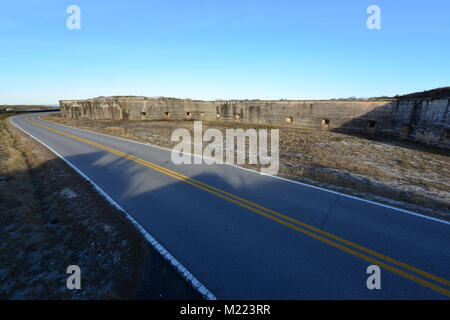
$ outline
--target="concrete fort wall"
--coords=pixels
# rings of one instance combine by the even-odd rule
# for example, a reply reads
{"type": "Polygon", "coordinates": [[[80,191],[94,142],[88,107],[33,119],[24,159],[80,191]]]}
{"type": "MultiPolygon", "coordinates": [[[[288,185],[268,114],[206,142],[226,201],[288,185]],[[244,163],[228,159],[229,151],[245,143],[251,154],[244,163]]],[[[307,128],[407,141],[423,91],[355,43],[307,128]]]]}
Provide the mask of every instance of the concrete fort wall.
{"type": "Polygon", "coordinates": [[[340,131],[348,132],[391,135],[418,142],[450,149],[450,126],[449,99],[391,100],[348,101],[324,100],[299,101],[285,100],[272,101],[252,100],[208,101],[168,98],[124,97],[102,97],[86,100],[64,100],[60,101],[61,112],[63,117],[81,119],[141,120],[150,119],[178,119],[224,121],[235,121],[340,131]]]}

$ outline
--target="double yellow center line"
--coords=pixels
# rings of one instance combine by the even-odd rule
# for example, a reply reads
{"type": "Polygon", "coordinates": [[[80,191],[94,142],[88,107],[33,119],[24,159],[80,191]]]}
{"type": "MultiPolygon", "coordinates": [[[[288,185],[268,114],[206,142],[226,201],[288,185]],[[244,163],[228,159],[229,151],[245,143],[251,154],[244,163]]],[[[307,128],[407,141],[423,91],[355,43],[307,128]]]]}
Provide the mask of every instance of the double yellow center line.
{"type": "Polygon", "coordinates": [[[80,137],[66,133],[62,131],[42,125],[26,118],[27,121],[35,125],[48,130],[71,138],[123,157],[179,180],[238,205],[299,232],[359,258],[372,264],[375,264],[394,273],[428,288],[450,297],[450,291],[446,287],[450,287],[450,281],[417,268],[347,240],[332,234],[283,214],[257,204],[197,180],[188,177],[163,167],[131,155],[80,137]]]}

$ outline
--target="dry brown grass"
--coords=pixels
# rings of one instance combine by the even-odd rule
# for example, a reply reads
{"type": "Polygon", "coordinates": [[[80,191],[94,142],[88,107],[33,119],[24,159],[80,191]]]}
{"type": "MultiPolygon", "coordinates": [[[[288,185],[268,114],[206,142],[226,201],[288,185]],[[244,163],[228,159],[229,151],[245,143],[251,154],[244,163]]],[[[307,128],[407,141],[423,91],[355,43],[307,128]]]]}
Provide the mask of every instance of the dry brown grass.
{"type": "Polygon", "coordinates": [[[199,298],[198,294],[177,273],[148,243],[124,215],[110,204],[85,180],[47,149],[11,125],[7,124],[5,114],[0,117],[0,299],[125,299],[134,297],[155,299],[170,298],[199,298]],[[69,291],[66,287],[66,267],[73,264],[79,265],[82,273],[82,290],[69,291]],[[150,275],[148,269],[153,271],[150,275]]]}
{"type": "MultiPolygon", "coordinates": [[[[280,127],[280,166],[279,175],[285,177],[329,188],[346,193],[448,219],[450,215],[450,154],[448,150],[436,149],[409,142],[385,138],[376,140],[323,130],[314,130],[285,127],[280,127]]],[[[53,114],[42,118],[68,125],[136,140],[170,148],[177,144],[169,140],[175,128],[185,128],[193,132],[193,122],[180,120],[142,121],[114,121],[108,120],[66,119],[53,114]]],[[[241,123],[219,122],[207,122],[203,121],[203,130],[213,127],[219,129],[224,133],[227,128],[277,128],[273,126],[241,123]]],[[[258,169],[258,166],[248,165],[244,167],[258,169]]]]}

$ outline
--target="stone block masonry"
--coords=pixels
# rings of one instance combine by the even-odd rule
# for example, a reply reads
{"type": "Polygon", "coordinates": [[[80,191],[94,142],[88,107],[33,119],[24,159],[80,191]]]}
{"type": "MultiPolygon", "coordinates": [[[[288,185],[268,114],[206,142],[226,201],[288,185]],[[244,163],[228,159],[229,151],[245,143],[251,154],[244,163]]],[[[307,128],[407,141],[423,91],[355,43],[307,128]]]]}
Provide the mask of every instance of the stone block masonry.
{"type": "Polygon", "coordinates": [[[60,100],[61,113],[63,117],[79,119],[141,120],[152,119],[192,120],[245,122],[281,126],[286,126],[346,132],[363,133],[374,135],[390,135],[443,148],[450,149],[450,116],[449,109],[450,99],[373,100],[250,100],[204,101],[187,99],[165,98],[130,97],[101,97],[85,100],[60,100]]]}

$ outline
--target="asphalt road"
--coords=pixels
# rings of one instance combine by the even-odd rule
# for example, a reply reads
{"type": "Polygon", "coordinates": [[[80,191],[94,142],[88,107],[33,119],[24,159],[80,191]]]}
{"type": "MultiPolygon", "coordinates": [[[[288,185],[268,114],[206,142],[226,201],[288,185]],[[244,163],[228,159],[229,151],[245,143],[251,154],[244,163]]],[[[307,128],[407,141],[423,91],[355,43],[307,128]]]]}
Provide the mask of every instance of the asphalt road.
{"type": "Polygon", "coordinates": [[[237,168],[229,165],[174,165],[168,150],[39,120],[40,113],[12,117],[11,122],[44,143],[65,158],[96,183],[180,262],[208,289],[219,299],[449,299],[450,293],[450,224],[351,197],[237,168]],[[368,290],[366,283],[369,276],[366,272],[369,265],[379,265],[381,269],[381,289],[368,290]]]}

